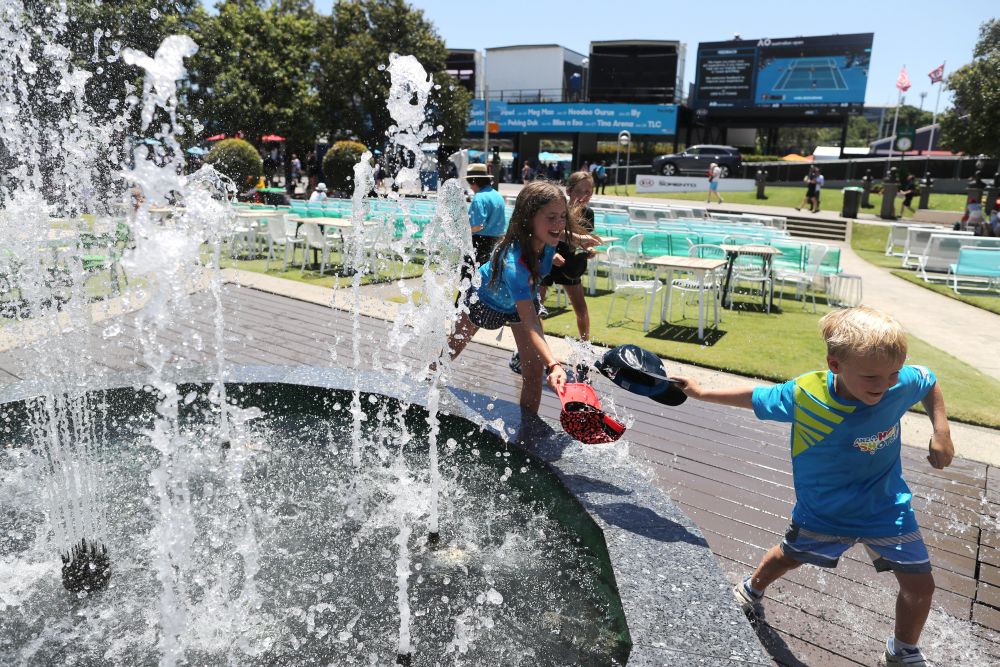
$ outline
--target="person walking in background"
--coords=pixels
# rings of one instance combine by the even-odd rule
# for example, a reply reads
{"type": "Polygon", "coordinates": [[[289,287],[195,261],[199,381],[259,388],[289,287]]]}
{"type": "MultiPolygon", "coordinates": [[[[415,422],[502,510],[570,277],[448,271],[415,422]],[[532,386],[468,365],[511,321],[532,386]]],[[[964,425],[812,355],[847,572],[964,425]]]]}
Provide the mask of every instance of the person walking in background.
{"type": "Polygon", "coordinates": [[[719,183],[721,176],[721,169],[718,164],[714,162],[710,164],[707,175],[709,189],[707,203],[712,203],[712,195],[714,194],[718,203],[722,204],[724,201],[718,191],[719,183]]]}
{"type": "Polygon", "coordinates": [[[607,169],[607,161],[603,160],[598,166],[596,170],[596,184],[594,188],[594,192],[601,195],[605,194],[606,186],[608,178],[607,169]]]}
{"type": "Polygon", "coordinates": [[[293,195],[297,188],[302,174],[302,167],[300,159],[298,158],[297,154],[292,154],[291,163],[291,186],[290,191],[293,195]]]}
{"type": "Polygon", "coordinates": [[[818,213],[820,210],[820,204],[821,190],[825,180],[819,168],[815,168],[815,175],[816,185],[812,211],[814,213],[818,213]]]}
{"type": "Polygon", "coordinates": [[[902,181],[899,196],[903,198],[898,216],[899,218],[903,218],[905,210],[909,210],[911,215],[916,213],[912,206],[912,199],[917,193],[917,185],[916,180],[913,174],[907,174],[902,181]]]}
{"type": "MultiPolygon", "coordinates": [[[[562,286],[575,313],[580,340],[588,342],[590,335],[590,322],[589,313],[581,278],[587,271],[588,261],[594,254],[591,248],[600,244],[600,238],[593,236],[595,215],[588,204],[594,192],[594,183],[589,172],[575,172],[569,176],[566,188],[571,218],[578,221],[579,230],[575,233],[572,226],[568,226],[563,239],[559,241],[553,261],[553,270],[542,279],[539,294],[540,303],[544,304],[547,289],[554,284],[562,286]],[[580,231],[587,235],[581,236],[580,231]]],[[[546,311],[543,304],[538,314],[544,318],[546,311]]]]}
{"type": "Polygon", "coordinates": [[[531,179],[531,174],[532,172],[529,160],[525,160],[521,172],[521,182],[526,185],[531,179]]]}
{"type": "Polygon", "coordinates": [[[817,181],[816,180],[817,173],[816,168],[811,166],[803,180],[806,185],[806,193],[802,201],[799,206],[795,207],[796,212],[800,210],[808,203],[811,212],[815,205],[817,181]]]}

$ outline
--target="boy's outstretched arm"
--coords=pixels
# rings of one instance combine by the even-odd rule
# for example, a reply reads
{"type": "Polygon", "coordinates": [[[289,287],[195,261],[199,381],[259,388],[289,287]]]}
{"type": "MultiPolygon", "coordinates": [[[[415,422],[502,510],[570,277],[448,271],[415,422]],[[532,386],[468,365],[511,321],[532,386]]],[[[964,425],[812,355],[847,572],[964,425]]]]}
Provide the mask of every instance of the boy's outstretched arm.
{"type": "Polygon", "coordinates": [[[929,446],[929,454],[927,459],[934,468],[942,469],[950,465],[954,456],[954,446],[951,439],[950,430],[942,393],[938,383],[935,383],[921,401],[932,423],[933,431],[929,446]]]}
{"type": "Polygon", "coordinates": [[[678,376],[674,376],[670,379],[676,382],[686,395],[699,400],[748,409],[753,409],[752,398],[753,388],[729,388],[708,390],[704,389],[693,378],[678,376]]]}

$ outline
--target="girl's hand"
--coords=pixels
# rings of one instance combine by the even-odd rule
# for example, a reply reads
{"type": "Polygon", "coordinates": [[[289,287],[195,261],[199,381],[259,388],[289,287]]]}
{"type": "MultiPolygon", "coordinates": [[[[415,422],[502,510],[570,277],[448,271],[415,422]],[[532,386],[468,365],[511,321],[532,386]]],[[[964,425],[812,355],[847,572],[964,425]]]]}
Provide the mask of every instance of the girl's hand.
{"type": "Polygon", "coordinates": [[[553,260],[552,262],[553,266],[558,267],[562,267],[565,263],[565,258],[561,254],[557,253],[553,256],[553,260]]]}
{"type": "Polygon", "coordinates": [[[561,364],[557,364],[550,369],[548,374],[547,381],[549,385],[557,395],[561,395],[565,389],[565,387],[567,380],[567,375],[561,364]]]}

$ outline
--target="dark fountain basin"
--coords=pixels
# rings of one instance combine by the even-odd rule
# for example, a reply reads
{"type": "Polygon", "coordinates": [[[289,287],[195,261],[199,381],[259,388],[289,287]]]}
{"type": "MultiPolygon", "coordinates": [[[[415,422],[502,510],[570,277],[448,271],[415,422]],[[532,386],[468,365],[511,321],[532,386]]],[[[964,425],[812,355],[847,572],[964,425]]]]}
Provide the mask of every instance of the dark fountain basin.
{"type": "MultiPolygon", "coordinates": [[[[390,664],[396,657],[400,623],[397,572],[400,530],[406,529],[408,609],[413,664],[591,665],[728,664],[735,660],[768,662],[755,636],[728,596],[728,585],[698,531],[619,446],[585,447],[539,420],[522,421],[519,409],[471,393],[449,392],[443,401],[438,442],[441,475],[439,541],[429,543],[426,388],[401,385],[395,377],[361,373],[362,465],[352,466],[351,393],[355,375],[336,369],[239,367],[227,375],[227,395],[249,421],[226,449],[206,422],[208,386],[192,371],[175,376],[181,398],[178,433],[168,446],[153,430],[156,400],[137,377],[124,377],[80,394],[93,418],[82,426],[101,444],[86,453],[100,483],[88,495],[51,488],[52,475],[25,451],[37,388],[27,382],[0,390],[0,644],[0,664],[157,664],[165,654],[182,664],[390,664]],[[108,547],[112,572],[107,589],[71,594],[61,583],[59,550],[82,526],[108,547]],[[55,538],[45,527],[53,503],[75,518],[75,529],[55,538]],[[523,446],[509,445],[482,422],[480,411],[500,420],[523,446]],[[88,516],[81,503],[100,508],[88,516]]],[[[78,415],[60,428],[63,439],[75,432],[78,415]]],[[[69,447],[70,468],[81,454],[69,447]]]]}

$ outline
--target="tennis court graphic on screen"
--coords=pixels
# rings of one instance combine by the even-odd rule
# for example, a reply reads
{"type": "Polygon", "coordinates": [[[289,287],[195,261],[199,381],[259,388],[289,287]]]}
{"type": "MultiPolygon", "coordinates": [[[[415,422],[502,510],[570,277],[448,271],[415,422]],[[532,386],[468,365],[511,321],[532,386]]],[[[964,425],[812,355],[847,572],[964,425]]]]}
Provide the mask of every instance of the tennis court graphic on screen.
{"type": "Polygon", "coordinates": [[[802,38],[747,40],[699,44],[695,93],[691,104],[696,108],[720,114],[776,111],[847,110],[860,108],[864,103],[873,33],[802,38]]]}

